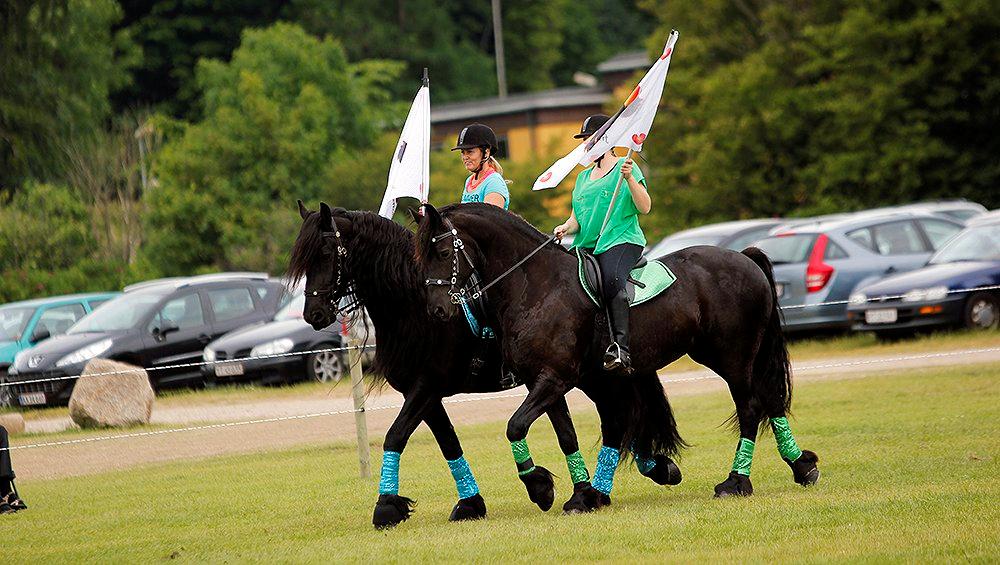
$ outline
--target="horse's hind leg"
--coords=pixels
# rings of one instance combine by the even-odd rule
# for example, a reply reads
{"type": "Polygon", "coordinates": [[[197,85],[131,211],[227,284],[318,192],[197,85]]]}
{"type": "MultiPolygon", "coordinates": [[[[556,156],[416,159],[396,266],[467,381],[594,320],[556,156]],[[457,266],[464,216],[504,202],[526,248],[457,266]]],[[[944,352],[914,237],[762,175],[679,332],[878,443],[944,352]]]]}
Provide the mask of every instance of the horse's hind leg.
{"type": "Polygon", "coordinates": [[[456,521],[480,519],[486,517],[486,506],[470,467],[463,454],[459,439],[441,402],[437,402],[428,407],[424,420],[435,437],[451,471],[456,484],[459,498],[451,513],[449,520],[456,521]]]}
{"type": "Polygon", "coordinates": [[[778,450],[782,458],[792,470],[794,481],[803,486],[811,486],[819,480],[820,472],[817,465],[818,457],[814,452],[800,449],[792,434],[787,418],[783,415],[770,418],[770,425],[774,435],[778,450]]]}
{"type": "Polygon", "coordinates": [[[530,425],[550,408],[556,400],[564,397],[566,391],[564,386],[555,382],[550,375],[543,374],[535,383],[524,401],[508,421],[507,433],[520,480],[524,483],[529,495],[529,499],[544,511],[549,510],[554,502],[555,491],[551,472],[539,465],[535,465],[531,457],[526,438],[530,425]]]}
{"type": "Polygon", "coordinates": [[[740,435],[731,471],[727,479],[715,487],[715,497],[740,496],[750,496],[753,492],[750,476],[751,466],[753,458],[758,427],[760,423],[762,414],[762,408],[755,396],[751,394],[749,385],[748,370],[742,378],[726,378],[736,407],[736,415],[739,427],[740,435]]]}
{"type": "Polygon", "coordinates": [[[569,474],[574,486],[572,496],[563,506],[564,513],[572,513],[589,512],[603,507],[601,493],[592,486],[586,464],[579,450],[578,440],[565,397],[555,400],[547,412],[556,434],[562,451],[566,457],[569,474]]]}

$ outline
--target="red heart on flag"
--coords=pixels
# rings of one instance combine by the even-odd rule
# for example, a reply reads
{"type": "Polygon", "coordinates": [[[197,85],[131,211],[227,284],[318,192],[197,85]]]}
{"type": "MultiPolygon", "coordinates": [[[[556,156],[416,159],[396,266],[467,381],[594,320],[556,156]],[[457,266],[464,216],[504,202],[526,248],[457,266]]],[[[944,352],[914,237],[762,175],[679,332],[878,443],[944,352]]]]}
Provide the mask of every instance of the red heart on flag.
{"type": "Polygon", "coordinates": [[[542,175],[538,180],[541,182],[545,182],[549,180],[552,176],[552,172],[550,171],[542,175]]]}
{"type": "Polygon", "coordinates": [[[636,133],[638,134],[633,134],[631,138],[633,142],[637,145],[642,145],[646,137],[646,133],[636,133]]]}
{"type": "Polygon", "coordinates": [[[662,60],[668,58],[672,52],[672,47],[667,47],[664,52],[660,58],[662,60]]]}

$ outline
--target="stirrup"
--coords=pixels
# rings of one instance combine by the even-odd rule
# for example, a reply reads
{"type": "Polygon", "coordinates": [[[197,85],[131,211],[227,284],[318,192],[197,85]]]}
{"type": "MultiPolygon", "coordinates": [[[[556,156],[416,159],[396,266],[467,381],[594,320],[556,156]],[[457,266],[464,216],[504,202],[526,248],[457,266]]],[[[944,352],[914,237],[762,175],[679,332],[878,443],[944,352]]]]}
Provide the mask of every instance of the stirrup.
{"type": "Polygon", "coordinates": [[[604,355],[604,370],[609,371],[613,371],[618,369],[624,365],[624,360],[622,356],[622,351],[620,345],[616,342],[612,342],[609,346],[604,355]]]}

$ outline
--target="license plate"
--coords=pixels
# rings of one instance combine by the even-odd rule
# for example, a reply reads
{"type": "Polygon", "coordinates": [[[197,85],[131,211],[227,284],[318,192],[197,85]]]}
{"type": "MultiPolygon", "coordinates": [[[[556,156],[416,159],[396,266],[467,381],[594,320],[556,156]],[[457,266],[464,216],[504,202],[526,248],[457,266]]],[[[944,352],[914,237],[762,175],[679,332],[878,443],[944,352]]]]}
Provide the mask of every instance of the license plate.
{"type": "Polygon", "coordinates": [[[879,309],[867,310],[865,313],[865,321],[869,324],[876,324],[893,323],[897,321],[897,311],[894,307],[890,309],[879,309]]]}
{"type": "Polygon", "coordinates": [[[46,400],[45,392],[37,392],[33,393],[19,394],[19,404],[23,406],[38,405],[45,404],[46,400]]]}
{"type": "Polygon", "coordinates": [[[216,375],[223,377],[244,375],[244,367],[242,363],[237,362],[235,363],[228,363],[218,364],[215,369],[216,375]]]}
{"type": "Polygon", "coordinates": [[[778,298],[782,298],[784,293],[785,285],[781,283],[776,283],[775,286],[776,295],[778,298]]]}

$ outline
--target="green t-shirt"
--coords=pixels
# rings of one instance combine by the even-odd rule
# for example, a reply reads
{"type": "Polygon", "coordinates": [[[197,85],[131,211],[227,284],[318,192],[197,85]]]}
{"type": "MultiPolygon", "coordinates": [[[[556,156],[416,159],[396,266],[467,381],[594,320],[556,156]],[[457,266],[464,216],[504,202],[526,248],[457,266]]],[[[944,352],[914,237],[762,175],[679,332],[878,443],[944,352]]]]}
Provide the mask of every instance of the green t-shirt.
{"type": "MultiPolygon", "coordinates": [[[[607,227],[603,235],[598,239],[615,187],[621,175],[620,170],[625,159],[620,157],[615,167],[602,178],[595,180],[591,180],[592,167],[584,170],[578,174],[572,196],[572,206],[580,228],[571,246],[593,249],[595,254],[600,254],[616,244],[629,243],[645,246],[646,240],[639,225],[638,218],[639,212],[633,200],[626,180],[622,180],[607,227]]],[[[635,179],[645,187],[646,183],[643,174],[637,165],[633,165],[632,173],[635,179]]]]}

